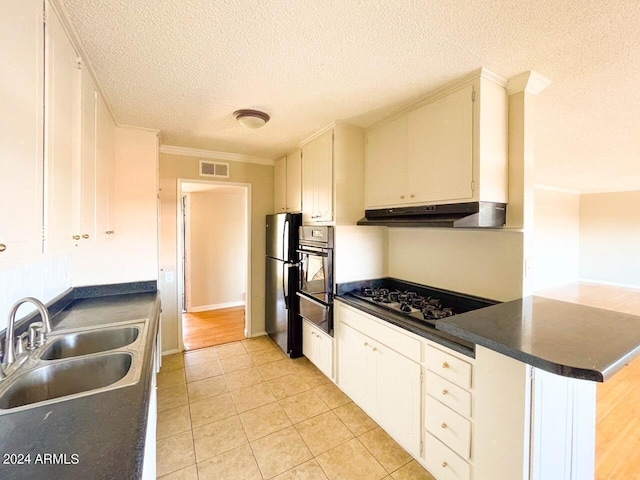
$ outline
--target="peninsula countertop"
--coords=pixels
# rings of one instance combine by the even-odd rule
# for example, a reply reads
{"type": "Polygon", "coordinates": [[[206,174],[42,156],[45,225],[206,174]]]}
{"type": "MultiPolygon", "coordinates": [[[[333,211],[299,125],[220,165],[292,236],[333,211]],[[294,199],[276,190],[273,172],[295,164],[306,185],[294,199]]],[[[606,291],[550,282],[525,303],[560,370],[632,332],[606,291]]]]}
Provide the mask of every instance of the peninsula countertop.
{"type": "Polygon", "coordinates": [[[549,372],[568,377],[600,382],[604,382],[640,354],[640,316],[631,315],[537,296],[531,296],[453,316],[437,322],[437,329],[452,335],[500,353],[549,372]]]}

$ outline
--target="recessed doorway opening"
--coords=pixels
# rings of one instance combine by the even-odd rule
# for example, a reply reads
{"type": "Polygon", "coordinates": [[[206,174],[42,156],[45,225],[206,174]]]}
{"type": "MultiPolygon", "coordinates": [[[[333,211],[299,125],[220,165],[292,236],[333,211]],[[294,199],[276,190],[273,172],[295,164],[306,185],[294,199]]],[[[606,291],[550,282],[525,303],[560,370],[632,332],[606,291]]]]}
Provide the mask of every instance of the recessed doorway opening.
{"type": "Polygon", "coordinates": [[[250,185],[226,182],[178,180],[178,309],[180,324],[179,334],[181,347],[187,351],[238,341],[250,336],[250,278],[249,263],[250,241],[250,185]]]}

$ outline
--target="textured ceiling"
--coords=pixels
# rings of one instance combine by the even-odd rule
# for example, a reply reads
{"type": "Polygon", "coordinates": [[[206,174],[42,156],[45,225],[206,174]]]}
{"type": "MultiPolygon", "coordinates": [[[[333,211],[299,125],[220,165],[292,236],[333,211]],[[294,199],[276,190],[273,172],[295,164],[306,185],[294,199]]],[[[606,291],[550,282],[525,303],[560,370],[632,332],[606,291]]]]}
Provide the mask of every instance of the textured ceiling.
{"type": "Polygon", "coordinates": [[[335,0],[62,0],[119,123],[159,129],[163,133],[161,143],[275,158],[292,149],[301,140],[332,121],[342,120],[366,127],[434,89],[482,66],[508,78],[532,68],[553,81],[537,101],[536,182],[585,192],[640,188],[640,3],[636,0],[523,0],[411,1],[335,0]],[[251,131],[239,127],[231,113],[238,108],[258,108],[270,114],[272,119],[263,129],[251,131]]]}

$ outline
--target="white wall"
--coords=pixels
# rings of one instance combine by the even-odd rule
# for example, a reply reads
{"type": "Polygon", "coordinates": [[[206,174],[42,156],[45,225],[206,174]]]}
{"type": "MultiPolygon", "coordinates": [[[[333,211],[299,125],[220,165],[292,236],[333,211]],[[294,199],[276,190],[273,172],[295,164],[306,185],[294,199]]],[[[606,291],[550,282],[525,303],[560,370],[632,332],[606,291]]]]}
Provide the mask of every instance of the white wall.
{"type": "Polygon", "coordinates": [[[554,286],[577,281],[579,269],[580,225],[580,195],[576,194],[556,191],[540,188],[536,188],[534,192],[534,209],[533,265],[534,285],[534,291],[554,286]]]}
{"type": "Polygon", "coordinates": [[[214,190],[207,192],[191,193],[189,202],[190,254],[190,272],[191,310],[200,309],[218,308],[227,304],[245,302],[247,249],[246,242],[246,213],[245,188],[239,187],[233,191],[214,190]]]}
{"type": "Polygon", "coordinates": [[[388,270],[389,276],[426,285],[502,301],[507,301],[522,297],[522,262],[523,234],[518,231],[493,231],[463,230],[428,228],[389,228],[388,233],[389,237],[388,270]]]}
{"type": "Polygon", "coordinates": [[[640,287],[640,191],[622,192],[581,195],[580,204],[580,266],[579,273],[582,280],[619,284],[640,287]]]}
{"type": "Polygon", "coordinates": [[[334,282],[340,283],[385,277],[387,273],[387,228],[383,227],[363,226],[336,226],[334,233],[335,252],[334,263],[334,282]]]}

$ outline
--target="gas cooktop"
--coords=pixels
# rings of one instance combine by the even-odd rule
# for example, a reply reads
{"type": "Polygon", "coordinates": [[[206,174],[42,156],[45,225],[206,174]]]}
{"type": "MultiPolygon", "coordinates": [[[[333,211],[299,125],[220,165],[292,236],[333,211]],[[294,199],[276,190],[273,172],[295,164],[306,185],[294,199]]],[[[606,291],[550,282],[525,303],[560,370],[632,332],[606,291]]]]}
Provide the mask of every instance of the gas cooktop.
{"type": "Polygon", "coordinates": [[[454,315],[486,307],[495,304],[496,302],[455,292],[435,288],[394,279],[381,279],[348,292],[352,296],[387,310],[402,314],[427,326],[435,327],[437,321],[454,315]]]}

